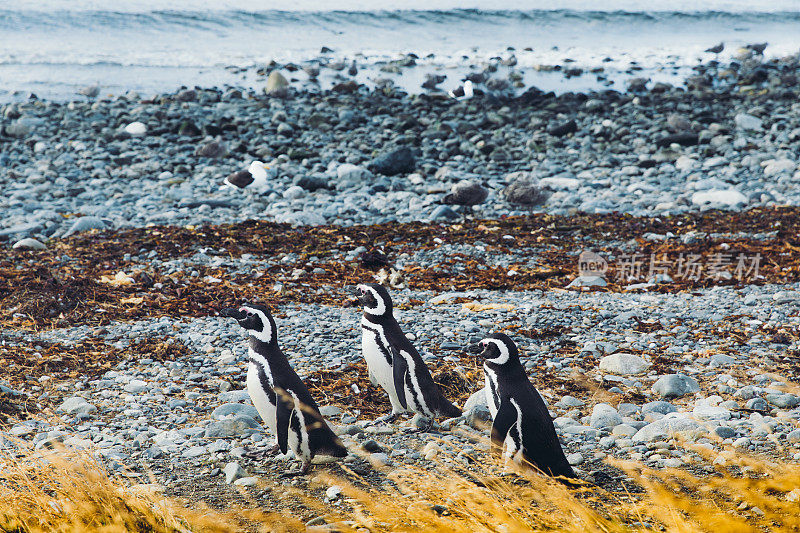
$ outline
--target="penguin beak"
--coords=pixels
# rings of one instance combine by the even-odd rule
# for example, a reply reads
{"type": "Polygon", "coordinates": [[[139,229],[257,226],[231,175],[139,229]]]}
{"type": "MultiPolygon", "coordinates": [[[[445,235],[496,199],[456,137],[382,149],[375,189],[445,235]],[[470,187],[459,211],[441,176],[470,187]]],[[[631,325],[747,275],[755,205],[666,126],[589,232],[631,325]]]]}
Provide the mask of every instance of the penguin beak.
{"type": "Polygon", "coordinates": [[[466,352],[467,352],[474,355],[480,355],[483,351],[485,347],[483,344],[479,343],[475,343],[470,345],[466,347],[466,352]]]}
{"type": "Polygon", "coordinates": [[[237,321],[246,318],[246,314],[238,309],[232,308],[224,308],[219,311],[219,315],[223,317],[228,317],[236,319],[237,321]]]}
{"type": "Polygon", "coordinates": [[[365,295],[363,291],[360,288],[356,287],[355,292],[354,290],[355,294],[356,300],[362,304],[364,304],[365,303],[363,299],[365,295]]]}

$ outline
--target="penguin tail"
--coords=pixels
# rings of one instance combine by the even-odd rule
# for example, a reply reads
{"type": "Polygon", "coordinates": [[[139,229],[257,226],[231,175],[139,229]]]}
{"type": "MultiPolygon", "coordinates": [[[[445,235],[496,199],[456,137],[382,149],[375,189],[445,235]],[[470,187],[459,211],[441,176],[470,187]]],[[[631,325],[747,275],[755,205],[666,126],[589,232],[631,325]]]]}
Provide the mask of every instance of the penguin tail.
{"type": "Polygon", "coordinates": [[[329,455],[336,457],[345,457],[348,455],[348,451],[341,442],[337,440],[337,442],[333,445],[329,451],[329,455]]]}

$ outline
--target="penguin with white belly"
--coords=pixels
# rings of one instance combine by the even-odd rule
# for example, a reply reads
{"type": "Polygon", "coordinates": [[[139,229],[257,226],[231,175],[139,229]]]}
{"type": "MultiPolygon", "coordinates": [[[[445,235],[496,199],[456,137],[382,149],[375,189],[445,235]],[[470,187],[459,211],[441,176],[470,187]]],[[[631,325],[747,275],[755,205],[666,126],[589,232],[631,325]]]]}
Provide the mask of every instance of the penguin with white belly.
{"type": "Polygon", "coordinates": [[[246,304],[238,308],[227,308],[220,311],[221,316],[234,318],[249,334],[247,389],[255,408],[276,438],[281,452],[285,454],[290,448],[302,463],[301,470],[285,472],[284,476],[303,474],[307,472],[314,456],[318,454],[344,458],[348,452],[324,420],[306,386],[293,369],[278,345],[276,324],[268,309],[262,305],[246,304]]]}
{"type": "Polygon", "coordinates": [[[461,410],[445,398],[439,387],[434,381],[427,366],[413,345],[404,334],[394,317],[391,297],[385,287],[378,284],[362,284],[357,286],[357,296],[364,309],[362,320],[362,353],[366,361],[371,381],[378,384],[388,393],[392,406],[392,413],[386,418],[391,419],[404,412],[411,411],[433,418],[437,416],[456,417],[462,414],[461,410]]]}

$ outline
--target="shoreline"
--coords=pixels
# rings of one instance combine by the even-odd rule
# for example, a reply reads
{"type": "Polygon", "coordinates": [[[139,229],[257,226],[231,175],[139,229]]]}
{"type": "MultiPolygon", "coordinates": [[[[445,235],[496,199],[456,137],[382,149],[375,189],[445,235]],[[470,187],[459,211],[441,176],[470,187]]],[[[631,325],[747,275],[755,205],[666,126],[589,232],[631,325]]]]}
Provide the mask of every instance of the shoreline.
{"type": "Polygon", "coordinates": [[[475,98],[457,102],[443,94],[408,95],[392,88],[369,92],[352,82],[342,82],[332,90],[314,94],[281,86],[271,95],[228,90],[190,89],[153,98],[129,97],[60,103],[37,100],[3,106],[0,140],[0,184],[7,195],[1,201],[0,238],[12,243],[26,236],[44,240],[88,228],[142,227],[151,224],[223,223],[252,218],[299,224],[362,224],[420,220],[453,221],[464,216],[441,201],[455,183],[476,180],[489,190],[489,199],[475,208],[476,217],[489,218],[526,213],[504,201],[504,189],[517,178],[536,182],[549,198],[537,210],[555,214],[620,212],[654,216],[718,208],[735,209],[800,204],[798,157],[800,150],[800,120],[796,111],[799,82],[786,61],[765,63],[755,58],[740,65],[707,65],[687,80],[690,90],[639,81],[626,92],[566,93],[559,95],[529,89],[517,96],[505,95],[478,83],[475,98]],[[247,167],[256,158],[272,167],[268,190],[260,194],[219,189],[225,176],[247,167]],[[376,160],[404,148],[411,149],[411,163],[377,172],[369,170],[376,160]],[[132,135],[124,129],[137,121],[145,129],[132,135]]]}

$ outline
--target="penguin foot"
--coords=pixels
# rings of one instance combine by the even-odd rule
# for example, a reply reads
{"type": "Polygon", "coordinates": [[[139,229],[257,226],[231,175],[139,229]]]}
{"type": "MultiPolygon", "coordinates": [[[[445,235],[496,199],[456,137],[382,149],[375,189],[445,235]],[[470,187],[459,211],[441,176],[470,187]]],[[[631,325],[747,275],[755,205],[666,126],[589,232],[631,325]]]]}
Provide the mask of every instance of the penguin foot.
{"type": "Polygon", "coordinates": [[[375,422],[381,422],[392,423],[399,417],[401,413],[394,413],[394,412],[389,414],[378,417],[375,420],[375,422]]]}
{"type": "Polygon", "coordinates": [[[289,478],[304,475],[307,473],[310,468],[311,462],[304,462],[299,470],[291,470],[283,472],[280,476],[282,478],[289,478]]]}

